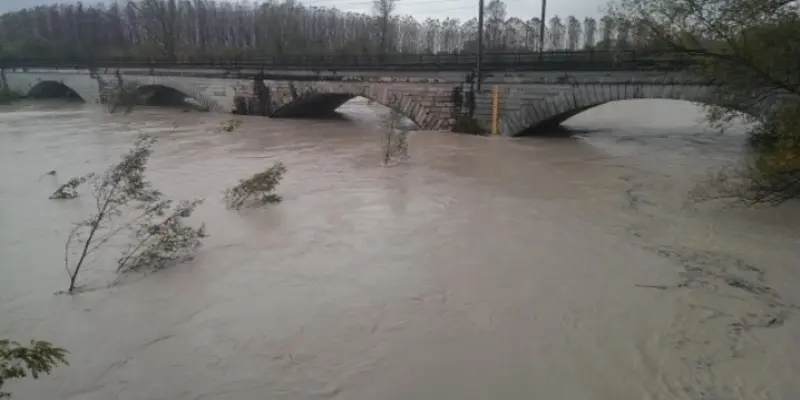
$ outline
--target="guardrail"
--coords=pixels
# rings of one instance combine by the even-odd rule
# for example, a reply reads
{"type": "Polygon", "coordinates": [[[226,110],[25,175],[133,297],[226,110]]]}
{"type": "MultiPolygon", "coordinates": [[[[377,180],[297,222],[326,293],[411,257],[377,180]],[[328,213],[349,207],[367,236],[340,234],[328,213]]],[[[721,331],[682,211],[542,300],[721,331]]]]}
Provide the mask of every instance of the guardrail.
{"type": "MultiPolygon", "coordinates": [[[[115,58],[93,59],[65,58],[0,58],[0,68],[25,68],[46,67],[69,68],[115,68],[119,67],[136,68],[198,68],[221,69],[250,69],[263,70],[279,68],[299,68],[321,70],[350,69],[401,69],[472,70],[477,62],[477,55],[473,53],[435,54],[340,55],[286,55],[216,58],[184,58],[177,60],[150,58],[115,58]]],[[[483,53],[482,66],[485,70],[500,69],[540,69],[563,70],[588,69],[673,69],[685,67],[692,61],[689,56],[674,53],[633,51],[554,51],[550,52],[510,53],[483,53]]]]}

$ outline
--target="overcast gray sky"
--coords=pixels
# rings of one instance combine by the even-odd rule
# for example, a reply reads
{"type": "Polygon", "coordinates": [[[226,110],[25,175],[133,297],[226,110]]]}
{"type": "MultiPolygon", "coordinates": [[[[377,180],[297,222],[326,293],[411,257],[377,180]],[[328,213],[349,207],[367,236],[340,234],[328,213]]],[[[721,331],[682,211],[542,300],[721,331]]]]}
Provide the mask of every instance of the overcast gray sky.
{"type": "MultiPolygon", "coordinates": [[[[418,19],[424,19],[430,17],[438,18],[453,17],[465,20],[477,15],[477,0],[398,0],[398,13],[409,14],[418,19]]],[[[587,16],[597,17],[600,13],[600,8],[606,4],[608,0],[549,0],[548,5],[548,20],[550,15],[556,14],[563,17],[574,15],[580,19],[587,16]]],[[[330,7],[335,6],[341,10],[371,12],[371,0],[303,0],[299,2],[309,5],[330,7]]],[[[507,5],[508,15],[527,19],[540,14],[541,0],[503,0],[507,5]]],[[[51,4],[65,2],[57,0],[0,0],[0,12],[4,12],[44,4],[51,4]]],[[[95,1],[89,0],[84,4],[91,4],[95,1]]]]}

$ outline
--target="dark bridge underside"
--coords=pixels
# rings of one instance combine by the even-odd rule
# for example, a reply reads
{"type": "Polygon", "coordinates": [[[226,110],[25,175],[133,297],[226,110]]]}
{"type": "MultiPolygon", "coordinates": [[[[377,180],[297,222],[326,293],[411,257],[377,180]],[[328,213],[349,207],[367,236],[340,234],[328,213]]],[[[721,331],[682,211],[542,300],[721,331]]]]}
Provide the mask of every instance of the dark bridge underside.
{"type": "Polygon", "coordinates": [[[136,90],[140,105],[155,106],[167,106],[178,107],[186,105],[187,95],[173,88],[161,85],[148,85],[144,86],[141,86],[136,90]]]}
{"type": "MultiPolygon", "coordinates": [[[[648,98],[636,98],[634,99],[615,100],[594,104],[579,108],[560,114],[554,116],[540,122],[512,135],[516,137],[523,136],[528,136],[545,135],[553,133],[559,133],[564,132],[560,125],[567,120],[583,112],[601,105],[619,101],[638,100],[648,100],[648,98]]],[[[744,109],[737,104],[733,106],[729,105],[718,105],[719,106],[729,108],[742,114],[756,115],[758,110],[750,109],[744,109]]],[[[680,99],[671,99],[674,100],[686,101],[696,103],[695,101],[680,99]]]]}
{"type": "Polygon", "coordinates": [[[38,83],[28,91],[28,97],[37,99],[52,98],[67,99],[75,101],[85,101],[78,94],[77,92],[62,83],[54,81],[43,81],[38,83]]]}
{"type": "Polygon", "coordinates": [[[598,104],[580,108],[563,113],[542,121],[535,125],[529,127],[513,136],[528,136],[543,135],[559,131],[562,123],[571,118],[581,113],[590,109],[606,103],[600,103],[598,104]]]}
{"type": "Polygon", "coordinates": [[[328,117],[336,115],[336,110],[345,103],[358,96],[350,94],[333,93],[329,94],[323,94],[305,97],[295,100],[273,111],[272,117],[281,118],[317,118],[328,117]]]}

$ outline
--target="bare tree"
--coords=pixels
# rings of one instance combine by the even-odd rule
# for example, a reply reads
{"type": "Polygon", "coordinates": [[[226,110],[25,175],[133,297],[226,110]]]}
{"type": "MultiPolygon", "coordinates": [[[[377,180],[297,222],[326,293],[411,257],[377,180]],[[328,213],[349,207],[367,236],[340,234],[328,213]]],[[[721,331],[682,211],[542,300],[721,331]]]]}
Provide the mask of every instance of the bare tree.
{"type": "Polygon", "coordinates": [[[620,49],[626,49],[630,47],[631,41],[631,37],[630,37],[632,25],[629,18],[621,17],[617,17],[615,23],[616,28],[615,48],[620,49]]]}
{"type": "MultiPolygon", "coordinates": [[[[186,60],[211,57],[264,57],[288,54],[324,54],[383,55],[394,52],[417,53],[425,51],[438,53],[473,52],[477,50],[477,19],[459,21],[453,18],[417,20],[410,16],[396,16],[396,0],[374,0],[373,13],[365,14],[305,5],[294,0],[256,3],[221,0],[128,0],[107,5],[68,4],[56,6],[40,6],[3,15],[0,19],[0,56],[78,59],[120,57],[153,60],[186,60]]],[[[546,39],[538,38],[540,21],[535,18],[525,22],[507,14],[505,2],[492,0],[487,4],[486,47],[489,51],[536,50],[543,39],[550,48],[559,49],[575,43],[563,40],[553,44],[553,31],[546,39]]],[[[567,32],[562,32],[560,38],[565,40],[567,32]]]]}
{"type": "Polygon", "coordinates": [[[581,37],[582,31],[581,23],[577,18],[573,16],[569,16],[567,22],[567,48],[572,51],[578,50],[580,46],[581,37]]]}
{"type": "Polygon", "coordinates": [[[595,47],[596,42],[597,24],[596,20],[590,17],[586,17],[584,21],[584,26],[583,30],[584,36],[584,48],[590,49],[595,47]]]}
{"type": "Polygon", "coordinates": [[[486,27],[485,31],[486,37],[486,48],[492,50],[503,49],[505,24],[507,16],[506,4],[499,0],[491,0],[486,6],[485,12],[486,14],[486,27]]]}
{"type": "Polygon", "coordinates": [[[527,49],[534,50],[540,49],[543,38],[540,37],[540,33],[542,21],[538,18],[535,17],[528,21],[527,25],[526,36],[527,49]]]}
{"type": "Polygon", "coordinates": [[[565,48],[564,47],[565,31],[566,29],[559,16],[554,16],[550,21],[550,27],[549,32],[550,38],[549,45],[550,49],[556,50],[565,48]]]}
{"type": "Polygon", "coordinates": [[[597,45],[597,47],[603,50],[607,50],[612,48],[616,30],[616,22],[615,18],[609,15],[605,15],[601,20],[601,25],[600,29],[601,37],[600,41],[597,45]]]}
{"type": "Polygon", "coordinates": [[[383,124],[386,129],[385,139],[383,149],[383,165],[388,167],[393,161],[398,159],[402,160],[409,159],[407,140],[409,129],[403,125],[403,116],[392,109],[383,119],[383,124]]]}
{"type": "Polygon", "coordinates": [[[396,8],[396,0],[373,0],[373,7],[374,11],[377,16],[377,20],[379,33],[379,49],[378,51],[379,55],[384,56],[387,52],[387,45],[389,42],[390,26],[392,19],[392,15],[396,8]]]}

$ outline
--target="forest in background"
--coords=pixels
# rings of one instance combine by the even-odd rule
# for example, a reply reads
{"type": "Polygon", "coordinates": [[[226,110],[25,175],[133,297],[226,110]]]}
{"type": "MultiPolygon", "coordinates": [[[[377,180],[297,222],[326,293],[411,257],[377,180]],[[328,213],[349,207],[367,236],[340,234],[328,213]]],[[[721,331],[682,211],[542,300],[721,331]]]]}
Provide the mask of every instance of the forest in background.
{"type": "MultiPolygon", "coordinates": [[[[445,53],[476,52],[477,18],[464,21],[450,18],[418,20],[409,15],[394,15],[392,2],[377,1],[375,14],[358,13],[305,5],[294,1],[251,3],[208,0],[138,0],[88,6],[81,3],[44,6],[3,14],[0,18],[0,57],[77,57],[82,58],[129,57],[163,58],[177,60],[193,57],[250,57],[291,54],[317,55],[340,54],[445,53]]],[[[488,52],[524,52],[537,51],[543,39],[545,50],[620,49],[638,46],[648,39],[644,26],[623,18],[606,15],[602,19],[554,16],[546,22],[544,39],[540,37],[541,19],[524,20],[507,16],[506,5],[500,0],[491,0],[485,7],[484,49],[488,52]]]]}

